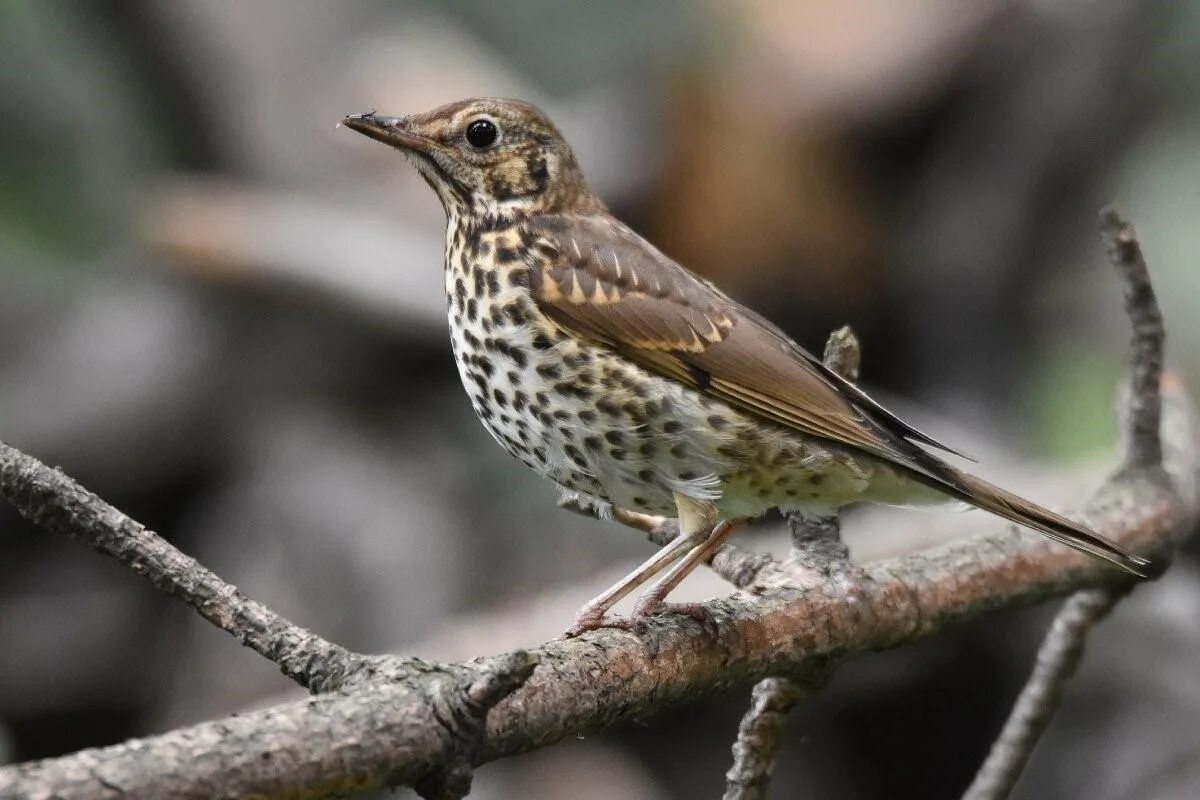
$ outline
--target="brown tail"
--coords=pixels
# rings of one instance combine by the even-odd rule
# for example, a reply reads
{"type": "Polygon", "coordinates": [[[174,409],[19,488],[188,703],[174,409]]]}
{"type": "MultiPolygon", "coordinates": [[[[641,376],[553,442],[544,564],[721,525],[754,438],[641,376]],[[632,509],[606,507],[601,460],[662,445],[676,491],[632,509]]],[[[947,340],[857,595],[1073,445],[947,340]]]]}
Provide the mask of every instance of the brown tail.
{"type": "Polygon", "coordinates": [[[957,471],[955,477],[962,488],[961,492],[951,491],[965,502],[996,514],[1008,520],[1034,529],[1063,544],[1093,556],[1101,558],[1135,575],[1147,578],[1150,561],[1130,553],[1111,541],[1080,524],[976,477],[957,471]]]}

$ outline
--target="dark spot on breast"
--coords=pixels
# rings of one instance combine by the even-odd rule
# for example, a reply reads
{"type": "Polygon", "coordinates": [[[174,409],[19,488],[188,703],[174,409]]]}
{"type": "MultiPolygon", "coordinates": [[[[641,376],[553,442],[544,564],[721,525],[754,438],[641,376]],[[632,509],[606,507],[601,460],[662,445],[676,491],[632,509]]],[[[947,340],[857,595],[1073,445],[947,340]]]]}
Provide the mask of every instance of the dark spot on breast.
{"type": "Polygon", "coordinates": [[[515,411],[519,412],[524,409],[528,402],[527,396],[522,391],[515,391],[513,397],[512,404],[515,411]]]}
{"type": "Polygon", "coordinates": [[[516,372],[511,370],[506,373],[506,377],[508,381],[511,385],[517,385],[520,381],[520,375],[516,372]]]}
{"type": "Polygon", "coordinates": [[[592,396],[591,390],[567,381],[562,381],[554,384],[553,388],[560,395],[566,397],[573,397],[582,400],[589,400],[592,396]]]}
{"type": "Polygon", "coordinates": [[[672,446],[669,450],[670,455],[675,458],[680,459],[684,458],[687,453],[687,449],[685,445],[681,443],[672,446]]]}
{"type": "Polygon", "coordinates": [[[548,350],[553,346],[548,337],[543,332],[538,332],[533,336],[532,343],[533,347],[539,350],[548,350]]]}
{"type": "Polygon", "coordinates": [[[708,424],[714,429],[718,431],[724,430],[728,426],[728,421],[723,417],[719,415],[711,415],[707,417],[708,424]]]}
{"type": "Polygon", "coordinates": [[[563,451],[571,461],[581,468],[587,468],[587,463],[578,449],[569,444],[564,446],[563,451]]]}
{"type": "Polygon", "coordinates": [[[734,459],[738,458],[740,454],[736,448],[730,445],[722,445],[715,448],[716,453],[728,459],[734,459]]]}
{"type": "Polygon", "coordinates": [[[678,475],[679,480],[684,481],[689,481],[694,480],[697,476],[695,472],[689,471],[681,471],[678,475]]]}
{"type": "Polygon", "coordinates": [[[540,392],[535,393],[535,400],[537,404],[541,407],[546,407],[549,403],[549,397],[547,393],[539,391],[540,392]]]}
{"type": "Polygon", "coordinates": [[[645,482],[649,482],[653,480],[655,476],[654,470],[650,469],[641,469],[637,474],[639,479],[645,482]]]}
{"type": "Polygon", "coordinates": [[[473,371],[468,373],[468,378],[478,385],[481,390],[486,391],[488,387],[488,381],[479,373],[473,371]]]}
{"type": "Polygon", "coordinates": [[[675,420],[669,420],[663,423],[662,428],[663,432],[669,434],[678,433],[683,427],[681,423],[675,420]]]}
{"type": "Polygon", "coordinates": [[[469,331],[463,331],[463,336],[466,342],[475,350],[479,350],[481,346],[479,339],[469,331]]]}
{"type": "Polygon", "coordinates": [[[557,365],[553,364],[542,364],[536,367],[537,374],[543,378],[549,380],[554,380],[560,378],[560,371],[557,365]]]}
{"type": "Polygon", "coordinates": [[[484,291],[485,277],[484,270],[482,266],[477,265],[472,268],[472,272],[474,296],[478,297],[482,295],[484,291]]]}
{"type": "Polygon", "coordinates": [[[586,448],[593,451],[599,451],[601,448],[601,442],[599,438],[595,436],[589,435],[583,439],[583,443],[586,448]]]}
{"type": "Polygon", "coordinates": [[[561,437],[567,440],[574,440],[574,432],[570,429],[564,426],[559,426],[558,431],[561,437]]]}
{"type": "Polygon", "coordinates": [[[470,298],[467,302],[466,310],[467,318],[473,322],[478,318],[478,305],[475,298],[470,298]]]}
{"type": "Polygon", "coordinates": [[[598,418],[595,412],[589,409],[583,409],[578,412],[577,416],[583,423],[592,423],[598,418]]]}
{"type": "Polygon", "coordinates": [[[821,474],[814,474],[809,477],[808,481],[813,487],[820,486],[824,483],[825,479],[825,475],[821,474]]]}
{"type": "Polygon", "coordinates": [[[501,263],[510,263],[518,260],[518,252],[516,249],[505,246],[496,248],[496,259],[501,263]]]}
{"type": "Polygon", "coordinates": [[[488,294],[493,297],[500,293],[501,287],[499,278],[495,271],[494,270],[487,272],[486,281],[488,294]]]}
{"type": "Polygon", "coordinates": [[[505,316],[512,324],[517,325],[524,323],[526,320],[526,315],[525,310],[520,302],[510,302],[503,307],[503,311],[505,316]]]}
{"type": "Polygon", "coordinates": [[[623,442],[623,434],[619,431],[611,430],[604,433],[604,438],[610,443],[614,445],[621,445],[623,442]]]}
{"type": "Polygon", "coordinates": [[[565,421],[569,420],[571,416],[569,412],[563,409],[559,409],[554,411],[552,415],[554,419],[561,421],[565,421]]]}
{"type": "Polygon", "coordinates": [[[626,457],[626,452],[622,449],[618,448],[614,448],[609,451],[609,455],[612,459],[620,461],[624,460],[626,457]]]}
{"type": "Polygon", "coordinates": [[[607,398],[602,397],[595,402],[595,407],[601,412],[612,417],[616,417],[620,415],[620,408],[618,405],[607,398]]]}
{"type": "Polygon", "coordinates": [[[498,389],[493,389],[493,396],[497,404],[498,404],[502,407],[507,407],[508,403],[507,397],[498,389]]]}
{"type": "Polygon", "coordinates": [[[644,498],[639,496],[634,496],[632,499],[633,504],[638,507],[644,508],[648,505],[648,501],[644,498]]]}
{"type": "Polygon", "coordinates": [[[651,458],[655,455],[656,449],[654,444],[648,440],[640,444],[638,451],[640,455],[646,458],[651,458]]]}
{"type": "Polygon", "coordinates": [[[483,356],[476,355],[472,357],[476,367],[489,378],[494,374],[494,367],[490,360],[483,356]]]}

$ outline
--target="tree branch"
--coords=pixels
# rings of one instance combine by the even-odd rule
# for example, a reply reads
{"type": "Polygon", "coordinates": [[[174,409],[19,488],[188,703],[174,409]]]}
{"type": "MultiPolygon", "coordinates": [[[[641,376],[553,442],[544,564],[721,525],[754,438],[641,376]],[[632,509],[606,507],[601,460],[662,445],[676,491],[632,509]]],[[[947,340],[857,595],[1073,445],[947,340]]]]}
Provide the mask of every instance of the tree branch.
{"type": "Polygon", "coordinates": [[[65,535],[123,563],[158,587],[194,607],[206,620],[235,636],[241,643],[279,665],[283,673],[314,692],[336,687],[364,665],[363,658],[298,626],[248,597],[163,539],[84,488],[63,473],[0,441],[0,496],[11,502],[26,519],[48,530],[65,535]]]}
{"type": "MultiPolygon", "coordinates": [[[[1083,588],[1109,585],[1124,579],[1107,566],[1074,551],[1009,529],[869,566],[851,583],[832,575],[801,591],[793,586],[794,573],[780,566],[766,567],[749,592],[705,604],[714,621],[711,633],[689,618],[665,617],[648,620],[644,636],[604,629],[571,640],[550,642],[529,653],[538,666],[521,687],[495,705],[487,716],[486,740],[475,759],[477,763],[514,755],[636,716],[641,718],[716,691],[781,675],[804,681],[826,667],[829,658],[895,647],[996,609],[1031,604],[1083,588]]],[[[445,714],[430,710],[455,707],[447,688],[462,685],[454,670],[492,670],[503,656],[457,665],[422,664],[402,680],[362,682],[339,692],[119,745],[29,764],[0,768],[0,796],[112,797],[98,776],[124,776],[140,788],[126,796],[142,798],[199,797],[219,786],[223,797],[308,797],[357,788],[418,782],[446,746],[445,714]],[[287,768],[267,771],[263,765],[273,759],[287,768]]],[[[1101,490],[1086,511],[1094,527],[1128,547],[1143,550],[1172,546],[1189,532],[1185,523],[1194,512],[1160,482],[1137,475],[1117,477],[1101,490]]],[[[1195,447],[1180,468],[1196,470],[1195,447]]]]}
{"type": "MultiPolygon", "coordinates": [[[[1031,604],[1082,590],[1127,587],[1126,578],[1102,562],[1013,528],[852,570],[816,571],[800,587],[793,567],[772,561],[760,567],[744,592],[706,603],[711,627],[686,617],[651,618],[639,635],[609,628],[517,653],[453,664],[352,656],[350,667],[317,684],[307,666],[308,647],[337,663],[341,649],[308,634],[237,593],[203,568],[58,473],[6,446],[0,450],[0,491],[32,519],[119,558],[266,655],[288,663],[285,672],[307,677],[311,688],[341,684],[341,690],[127,743],[0,769],[0,798],[309,798],[391,785],[413,785],[427,797],[462,797],[473,765],[532,750],[581,732],[597,730],[629,717],[643,717],[711,693],[779,676],[807,685],[825,675],[831,663],[853,654],[895,647],[1000,608],[1031,604]]],[[[1155,469],[1123,469],[1106,483],[1084,510],[1090,525],[1131,550],[1165,552],[1185,538],[1198,509],[1195,491],[1181,497],[1155,469]]],[[[1198,471],[1195,440],[1167,450],[1166,472],[1175,479],[1198,471]]],[[[1165,424],[1172,430],[1195,430],[1192,408],[1175,382],[1165,424]]]]}

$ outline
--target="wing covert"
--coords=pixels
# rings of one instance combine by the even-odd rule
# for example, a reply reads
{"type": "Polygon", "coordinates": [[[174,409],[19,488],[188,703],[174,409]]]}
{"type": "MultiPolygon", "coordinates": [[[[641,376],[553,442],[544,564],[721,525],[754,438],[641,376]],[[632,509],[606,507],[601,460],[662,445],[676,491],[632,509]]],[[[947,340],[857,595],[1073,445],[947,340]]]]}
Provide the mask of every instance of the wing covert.
{"type": "Polygon", "coordinates": [[[907,439],[940,445],[893,416],[859,390],[829,374],[822,364],[775,326],[674,262],[618,221],[608,216],[557,215],[534,218],[527,223],[532,238],[531,289],[540,308],[555,322],[579,336],[610,346],[641,366],[724,400],[740,410],[794,429],[856,447],[944,481],[935,460],[907,439]]]}

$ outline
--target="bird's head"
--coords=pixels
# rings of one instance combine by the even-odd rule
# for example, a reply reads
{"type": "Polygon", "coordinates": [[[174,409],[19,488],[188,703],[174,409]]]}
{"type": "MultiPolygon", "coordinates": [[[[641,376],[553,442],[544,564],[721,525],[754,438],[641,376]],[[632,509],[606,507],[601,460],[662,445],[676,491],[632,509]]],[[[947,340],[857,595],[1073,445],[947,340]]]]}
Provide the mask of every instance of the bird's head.
{"type": "Polygon", "coordinates": [[[342,122],[348,127],[395,148],[408,156],[438,195],[448,214],[476,214],[504,218],[547,213],[601,211],[604,207],[589,188],[570,148],[550,119],[536,107],[522,101],[487,98],[455,102],[421,114],[404,117],[384,117],[371,112],[346,116],[342,122]]]}

